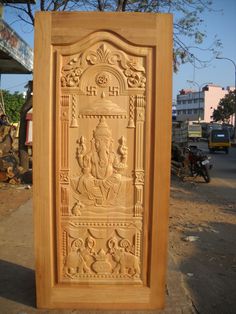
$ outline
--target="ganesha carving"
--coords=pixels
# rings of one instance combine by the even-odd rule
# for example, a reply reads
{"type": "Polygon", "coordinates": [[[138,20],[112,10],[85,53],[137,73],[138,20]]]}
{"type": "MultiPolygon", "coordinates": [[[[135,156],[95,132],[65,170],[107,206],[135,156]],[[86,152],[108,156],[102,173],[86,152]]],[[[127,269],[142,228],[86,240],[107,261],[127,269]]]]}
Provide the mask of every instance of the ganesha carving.
{"type": "Polygon", "coordinates": [[[127,165],[127,159],[128,149],[126,145],[124,136],[121,137],[118,152],[120,153],[118,154],[114,152],[112,134],[104,118],[102,117],[93,133],[90,150],[88,152],[85,143],[85,138],[81,135],[76,155],[79,166],[82,172],[78,180],[77,191],[82,197],[84,201],[97,206],[114,204],[117,200],[122,182],[122,174],[127,165]]]}

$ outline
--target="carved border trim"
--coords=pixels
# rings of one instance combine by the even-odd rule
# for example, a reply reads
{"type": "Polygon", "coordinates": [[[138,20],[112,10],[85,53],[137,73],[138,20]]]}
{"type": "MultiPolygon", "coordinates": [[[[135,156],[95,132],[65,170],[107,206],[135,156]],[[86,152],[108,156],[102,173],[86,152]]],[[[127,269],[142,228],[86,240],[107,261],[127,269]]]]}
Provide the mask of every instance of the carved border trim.
{"type": "Polygon", "coordinates": [[[81,114],[77,117],[82,118],[89,118],[89,119],[93,118],[97,119],[105,116],[106,118],[115,119],[125,119],[128,117],[125,115],[112,115],[106,114],[96,115],[98,114],[91,115],[81,114]]]}

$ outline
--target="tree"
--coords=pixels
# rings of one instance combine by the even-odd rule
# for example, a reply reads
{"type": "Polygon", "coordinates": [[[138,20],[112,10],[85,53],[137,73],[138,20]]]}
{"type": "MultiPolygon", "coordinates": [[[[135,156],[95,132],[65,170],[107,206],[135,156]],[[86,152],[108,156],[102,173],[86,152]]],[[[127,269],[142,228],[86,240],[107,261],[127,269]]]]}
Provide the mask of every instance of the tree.
{"type": "MultiPolygon", "coordinates": [[[[203,21],[203,14],[205,11],[212,12],[216,12],[212,7],[212,0],[86,0],[41,0],[36,2],[37,4],[30,4],[30,0],[25,4],[18,4],[10,3],[5,5],[16,10],[16,14],[19,20],[29,25],[34,25],[34,15],[36,11],[112,11],[143,12],[166,13],[173,13],[174,17],[174,40],[173,61],[174,69],[176,72],[181,63],[192,62],[195,68],[199,68],[205,66],[218,54],[218,50],[221,46],[221,42],[216,37],[210,47],[204,47],[204,39],[207,33],[202,29],[203,21]],[[199,50],[204,51],[204,60],[197,55],[199,50]]],[[[5,0],[0,0],[3,4],[5,0]]]]}
{"type": "Polygon", "coordinates": [[[235,113],[236,103],[236,90],[232,91],[230,91],[229,94],[225,95],[225,97],[220,100],[219,104],[215,110],[213,112],[213,120],[217,122],[217,121],[221,121],[224,123],[228,123],[231,116],[235,113]]]}
{"type": "Polygon", "coordinates": [[[20,118],[20,113],[22,106],[25,101],[23,94],[19,93],[20,92],[15,92],[12,94],[8,91],[7,90],[3,90],[2,93],[5,106],[6,115],[8,116],[9,120],[9,122],[13,123],[15,122],[19,122],[20,118]]]}

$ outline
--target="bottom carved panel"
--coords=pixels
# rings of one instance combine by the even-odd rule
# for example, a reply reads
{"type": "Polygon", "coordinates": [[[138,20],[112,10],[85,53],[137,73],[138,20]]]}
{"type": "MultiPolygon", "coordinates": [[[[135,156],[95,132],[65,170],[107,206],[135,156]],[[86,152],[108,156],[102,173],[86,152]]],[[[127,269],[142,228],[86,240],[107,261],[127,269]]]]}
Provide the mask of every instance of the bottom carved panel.
{"type": "Polygon", "coordinates": [[[59,278],[59,282],[72,282],[79,283],[90,282],[115,284],[120,283],[142,283],[141,262],[142,264],[141,254],[142,248],[141,246],[142,222],[141,218],[136,217],[123,220],[117,218],[103,219],[99,219],[95,221],[81,220],[69,220],[65,219],[62,223],[62,237],[61,241],[62,245],[62,256],[59,256],[60,265],[59,278]]]}

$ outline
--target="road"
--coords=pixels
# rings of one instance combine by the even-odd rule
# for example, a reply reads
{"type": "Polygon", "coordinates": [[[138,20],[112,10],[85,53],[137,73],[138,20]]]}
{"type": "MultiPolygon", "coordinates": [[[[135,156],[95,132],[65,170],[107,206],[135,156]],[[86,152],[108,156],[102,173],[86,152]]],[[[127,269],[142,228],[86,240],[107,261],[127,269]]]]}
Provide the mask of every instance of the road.
{"type": "Polygon", "coordinates": [[[211,183],[205,183],[202,177],[193,178],[189,178],[185,182],[172,178],[170,218],[170,244],[171,252],[185,279],[187,289],[197,313],[206,314],[212,313],[217,314],[236,314],[236,306],[235,290],[236,282],[236,258],[235,249],[236,227],[236,147],[232,147],[228,155],[222,152],[209,154],[206,142],[201,142],[196,145],[207,152],[208,156],[212,157],[213,168],[210,172],[211,178],[211,183]],[[193,236],[193,242],[186,240],[188,236],[193,236]]]}
{"type": "Polygon", "coordinates": [[[210,154],[207,146],[207,142],[201,142],[196,144],[199,148],[204,150],[211,158],[212,163],[213,167],[210,173],[212,180],[210,184],[212,188],[215,186],[217,190],[219,195],[222,195],[222,197],[227,199],[231,202],[236,202],[236,147],[231,147],[228,155],[223,152],[217,152],[210,154]]]}

